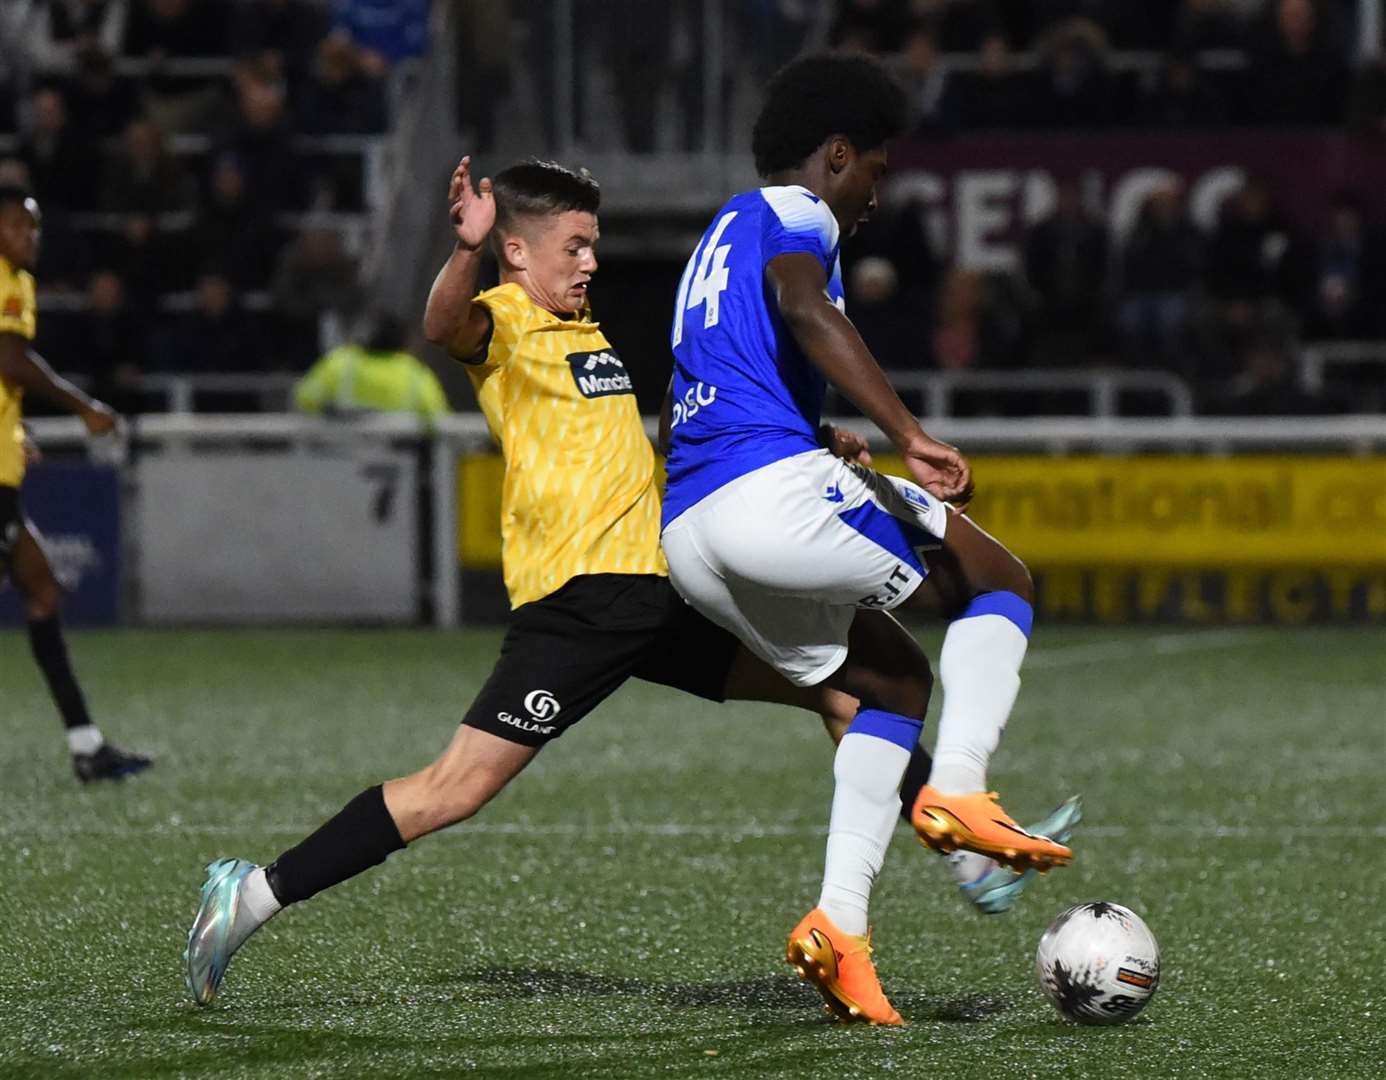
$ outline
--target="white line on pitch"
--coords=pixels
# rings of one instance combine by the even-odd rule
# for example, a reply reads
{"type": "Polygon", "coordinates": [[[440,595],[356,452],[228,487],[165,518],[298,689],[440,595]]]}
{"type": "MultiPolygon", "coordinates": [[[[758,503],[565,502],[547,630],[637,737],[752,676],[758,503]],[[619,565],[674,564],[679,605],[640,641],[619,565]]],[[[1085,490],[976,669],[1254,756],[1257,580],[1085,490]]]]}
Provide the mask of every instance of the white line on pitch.
{"type": "Polygon", "coordinates": [[[1136,638],[1036,650],[1026,658],[1022,671],[1050,669],[1110,660],[1133,659],[1153,654],[1163,656],[1210,649],[1235,647],[1266,635],[1267,629],[1259,628],[1231,628],[1160,634],[1136,638]]]}

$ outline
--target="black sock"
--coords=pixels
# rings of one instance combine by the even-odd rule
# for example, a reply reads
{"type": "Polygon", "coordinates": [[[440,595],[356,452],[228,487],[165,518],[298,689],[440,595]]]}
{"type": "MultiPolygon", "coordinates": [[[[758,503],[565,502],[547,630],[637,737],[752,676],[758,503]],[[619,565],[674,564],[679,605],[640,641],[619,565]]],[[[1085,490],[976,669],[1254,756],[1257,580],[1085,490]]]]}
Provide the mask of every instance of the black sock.
{"type": "Polygon", "coordinates": [[[917,744],[907,765],[901,784],[900,795],[902,802],[901,817],[908,822],[919,791],[927,783],[932,766],[932,758],[928,751],[917,744]]]}
{"type": "Polygon", "coordinates": [[[382,785],[377,785],[356,796],[336,815],[296,846],[280,855],[266,870],[266,879],[277,900],[284,906],[304,900],[383,862],[389,854],[406,846],[384,802],[382,785]]]}
{"type": "Polygon", "coordinates": [[[65,727],[72,728],[91,724],[85,701],[71,668],[59,621],[56,615],[46,619],[29,621],[27,625],[32,653],[47,682],[52,697],[60,711],[65,727]]]}

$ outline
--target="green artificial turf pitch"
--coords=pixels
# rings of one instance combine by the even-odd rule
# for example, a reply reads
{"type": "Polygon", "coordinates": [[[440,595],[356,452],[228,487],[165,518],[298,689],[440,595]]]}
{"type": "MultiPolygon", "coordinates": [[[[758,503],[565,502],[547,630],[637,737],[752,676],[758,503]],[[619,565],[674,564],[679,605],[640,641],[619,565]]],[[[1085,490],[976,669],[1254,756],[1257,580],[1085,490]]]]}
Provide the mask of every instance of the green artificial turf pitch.
{"type": "Polygon", "coordinates": [[[979,918],[964,907],[939,862],[899,828],[873,906],[883,984],[910,1025],[898,1031],[834,1025],[782,961],[785,933],[816,900],[831,787],[831,747],[813,717],[765,706],[714,707],[664,689],[634,683],[547,752],[479,817],[276,919],[237,956],[216,1007],[197,1009],[183,995],[179,961],[206,860],[228,853],[268,861],[369,784],[424,764],[443,744],[495,657],[496,632],[272,631],[76,633],[71,643],[91,701],[114,739],[158,754],[157,769],[126,785],[83,789],[73,781],[53,713],[19,634],[0,634],[0,1076],[527,1077],[1361,1077],[1386,1075],[1386,787],[1386,630],[1118,630],[1041,628],[992,779],[1022,821],[1078,790],[1088,806],[1074,865],[1040,880],[1010,915],[979,918]],[[1042,929],[1066,905],[1095,897],[1126,903],[1145,917],[1164,949],[1159,994],[1135,1023],[1105,1030],[1063,1024],[1035,985],[1033,953],[1042,929]]]}

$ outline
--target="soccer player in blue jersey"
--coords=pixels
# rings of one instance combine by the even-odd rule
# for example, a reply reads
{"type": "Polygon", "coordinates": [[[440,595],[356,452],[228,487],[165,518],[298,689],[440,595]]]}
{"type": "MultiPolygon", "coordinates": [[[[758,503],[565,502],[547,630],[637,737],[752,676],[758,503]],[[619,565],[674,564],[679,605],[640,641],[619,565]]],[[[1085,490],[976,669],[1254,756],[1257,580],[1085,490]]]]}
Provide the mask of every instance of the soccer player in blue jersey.
{"type": "Polygon", "coordinates": [[[945,695],[931,774],[914,801],[911,819],[923,843],[942,851],[964,850],[1018,869],[1047,869],[1071,859],[1069,848],[1019,827],[987,790],[986,767],[1015,701],[1032,621],[1032,585],[1024,564],[949,504],[966,504],[972,489],[970,466],[958,450],[929,437],[901,401],[845,314],[838,247],[874,207],[876,186],[887,167],[886,141],[905,130],[906,98],[879,63],[860,56],[820,55],[794,61],[772,80],[752,137],[757,167],[767,186],[738,195],[719,210],[687,264],[678,292],[672,334],[675,366],[667,412],[669,455],[662,538],[674,585],[693,605],[798,686],[831,686],[857,697],[862,707],[838,746],[823,886],[818,905],[790,933],[787,957],[841,1017],[887,1024],[902,1022],[880,988],[868,951],[868,900],[900,808],[900,784],[919,737],[932,683],[927,664],[905,672],[855,643],[850,632],[857,610],[911,608],[950,619],[938,667],[945,695]],[[887,477],[819,445],[820,406],[829,381],[876,424],[898,450],[914,482],[887,477]]]}

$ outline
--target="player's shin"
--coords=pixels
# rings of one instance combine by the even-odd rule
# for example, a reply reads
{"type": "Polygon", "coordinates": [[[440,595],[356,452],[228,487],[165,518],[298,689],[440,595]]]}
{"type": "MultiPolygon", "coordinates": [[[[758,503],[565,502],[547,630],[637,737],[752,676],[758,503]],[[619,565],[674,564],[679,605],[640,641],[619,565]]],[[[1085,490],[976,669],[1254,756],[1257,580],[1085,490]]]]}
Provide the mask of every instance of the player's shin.
{"type": "Polygon", "coordinates": [[[1033,615],[1031,605],[1015,593],[1000,591],[979,594],[948,628],[940,656],[939,673],[944,693],[930,785],[941,794],[960,794],[987,790],[987,762],[997,746],[1019,691],[1019,672],[1026,652],[1033,615]]]}
{"type": "Polygon", "coordinates": [[[392,853],[406,846],[386,806],[381,784],[360,793],[331,819],[297,845],[280,855],[265,871],[266,882],[281,906],[299,902],[383,862],[392,853]]]}
{"type": "Polygon", "coordinates": [[[863,935],[868,930],[868,905],[872,885],[881,868],[900,809],[900,783],[922,727],[921,721],[881,710],[864,709],[859,712],[838,747],[834,763],[835,788],[826,853],[824,881],[818,905],[846,934],[863,935]]]}

